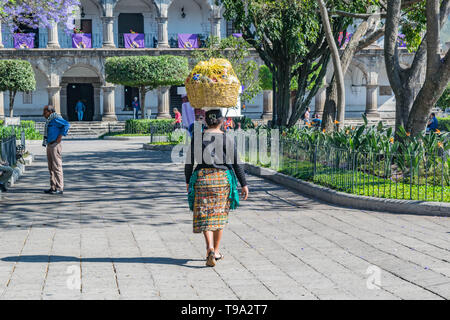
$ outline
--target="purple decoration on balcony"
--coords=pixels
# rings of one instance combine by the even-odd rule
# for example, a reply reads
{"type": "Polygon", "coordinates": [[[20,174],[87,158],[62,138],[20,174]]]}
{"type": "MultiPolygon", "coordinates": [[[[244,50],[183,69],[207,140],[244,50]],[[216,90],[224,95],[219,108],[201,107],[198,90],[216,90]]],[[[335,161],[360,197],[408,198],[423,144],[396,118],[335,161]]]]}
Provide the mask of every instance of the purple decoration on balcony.
{"type": "Polygon", "coordinates": [[[145,48],[145,38],[144,34],[140,33],[124,33],[124,38],[125,48],[145,48]]]}
{"type": "Polygon", "coordinates": [[[79,49],[88,48],[92,48],[92,35],[89,33],[74,33],[72,36],[72,48],[81,48],[79,49]]]}
{"type": "Polygon", "coordinates": [[[231,35],[237,38],[241,38],[242,37],[242,33],[234,33],[231,35]]]}
{"type": "Polygon", "coordinates": [[[34,40],[35,34],[33,33],[15,33],[13,34],[14,42],[14,48],[19,49],[27,49],[34,48],[34,40]]]}
{"type": "Polygon", "coordinates": [[[199,48],[198,34],[178,34],[178,46],[179,48],[190,49],[199,48]]]}

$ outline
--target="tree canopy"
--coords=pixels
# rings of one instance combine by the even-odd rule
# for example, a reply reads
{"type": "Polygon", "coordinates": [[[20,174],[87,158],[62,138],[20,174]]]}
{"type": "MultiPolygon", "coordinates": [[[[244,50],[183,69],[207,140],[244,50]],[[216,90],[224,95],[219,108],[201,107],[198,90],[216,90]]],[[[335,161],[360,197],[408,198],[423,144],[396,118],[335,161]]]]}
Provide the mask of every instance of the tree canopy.
{"type": "MultiPolygon", "coordinates": [[[[188,59],[180,56],[163,55],[161,56],[141,56],[111,57],[106,59],[105,65],[106,81],[111,83],[139,88],[140,96],[140,101],[142,109],[144,111],[145,107],[145,96],[148,91],[164,86],[182,85],[189,73],[189,68],[188,59]]],[[[146,112],[141,112],[143,119],[146,112]]]]}
{"type": "MultiPolygon", "coordinates": [[[[326,67],[330,58],[330,51],[326,42],[316,1],[298,0],[284,0],[280,1],[268,0],[222,0],[225,11],[224,15],[227,20],[232,20],[247,42],[255,48],[261,58],[272,73],[274,78],[274,123],[279,126],[294,125],[311,102],[321,85],[321,81],[326,72],[326,67]],[[296,78],[297,86],[297,91],[291,108],[290,102],[291,80],[296,78]]],[[[337,39],[340,31],[345,31],[348,25],[352,22],[352,18],[339,16],[332,16],[332,22],[333,36],[337,39]]],[[[354,11],[360,6],[367,5],[367,1],[354,1],[334,0],[333,3],[337,3],[336,7],[354,11]]]]}
{"type": "Polygon", "coordinates": [[[139,56],[113,57],[106,59],[105,65],[106,81],[117,84],[134,87],[146,86],[150,90],[163,86],[182,85],[189,73],[188,61],[185,57],[166,55],[160,56],[139,56]]]}
{"type": "Polygon", "coordinates": [[[80,5],[80,0],[0,0],[0,21],[8,25],[12,32],[16,31],[21,25],[24,25],[36,29],[40,27],[49,27],[54,23],[60,23],[65,25],[67,30],[72,30],[74,27],[74,16],[80,5]]]}
{"type": "Polygon", "coordinates": [[[36,90],[36,84],[35,75],[33,69],[31,65],[28,61],[22,60],[0,60],[0,91],[9,91],[10,103],[10,115],[12,118],[13,114],[14,99],[17,92],[28,92],[36,90]]]}

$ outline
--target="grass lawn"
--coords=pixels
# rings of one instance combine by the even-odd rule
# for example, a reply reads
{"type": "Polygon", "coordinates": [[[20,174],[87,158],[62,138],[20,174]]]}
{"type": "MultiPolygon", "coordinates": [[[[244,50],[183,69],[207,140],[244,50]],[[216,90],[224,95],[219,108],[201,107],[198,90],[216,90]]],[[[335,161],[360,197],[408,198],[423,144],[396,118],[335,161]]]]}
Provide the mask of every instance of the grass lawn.
{"type": "MultiPolygon", "coordinates": [[[[444,180],[444,185],[433,185],[430,178],[425,185],[424,179],[421,179],[420,184],[416,181],[410,184],[408,180],[393,180],[358,171],[354,171],[343,169],[336,169],[318,164],[315,175],[313,174],[314,168],[313,164],[308,161],[298,161],[294,159],[283,158],[283,162],[278,171],[287,175],[336,190],[357,195],[393,199],[431,201],[450,202],[450,186],[444,180]]],[[[264,167],[270,166],[257,164],[264,167]]]]}

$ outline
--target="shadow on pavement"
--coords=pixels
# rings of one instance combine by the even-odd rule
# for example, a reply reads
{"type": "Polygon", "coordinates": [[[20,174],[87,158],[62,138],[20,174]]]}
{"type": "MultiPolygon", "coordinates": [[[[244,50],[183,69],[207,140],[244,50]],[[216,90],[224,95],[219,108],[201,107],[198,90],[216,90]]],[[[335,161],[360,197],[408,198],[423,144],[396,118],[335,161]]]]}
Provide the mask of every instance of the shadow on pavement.
{"type": "Polygon", "coordinates": [[[133,257],[111,258],[107,257],[89,258],[80,258],[71,256],[43,255],[27,255],[23,256],[12,256],[1,258],[1,261],[9,262],[42,263],[70,262],[85,263],[89,262],[96,263],[138,263],[151,264],[172,265],[176,265],[191,268],[206,268],[203,266],[190,266],[186,264],[189,262],[194,262],[205,261],[198,259],[180,259],[164,257],[133,257]]]}

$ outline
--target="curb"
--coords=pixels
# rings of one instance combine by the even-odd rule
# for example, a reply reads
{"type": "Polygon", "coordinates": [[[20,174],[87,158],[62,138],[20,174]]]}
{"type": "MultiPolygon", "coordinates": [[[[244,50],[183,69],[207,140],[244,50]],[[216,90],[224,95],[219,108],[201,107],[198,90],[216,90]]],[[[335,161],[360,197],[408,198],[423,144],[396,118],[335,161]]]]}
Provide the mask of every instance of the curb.
{"type": "MultiPolygon", "coordinates": [[[[13,169],[13,173],[9,181],[9,186],[11,187],[15,185],[21,176],[25,173],[26,169],[26,165],[30,165],[34,160],[34,156],[35,155],[31,154],[25,158],[24,157],[25,162],[25,165],[21,163],[17,163],[16,168],[13,169]]],[[[1,190],[0,192],[1,194],[1,190]]]]}
{"type": "Polygon", "coordinates": [[[382,211],[394,213],[450,217],[450,203],[421,201],[415,200],[403,200],[379,198],[350,194],[338,191],[294,178],[271,169],[260,167],[247,163],[244,166],[249,173],[272,181],[279,184],[296,190],[310,197],[315,198],[330,203],[345,207],[357,209],[377,211],[382,211]]]}
{"type": "Polygon", "coordinates": [[[143,144],[143,149],[145,150],[162,151],[172,151],[174,145],[154,145],[146,144],[147,143],[143,144]]]}
{"type": "Polygon", "coordinates": [[[119,140],[123,141],[124,140],[133,140],[129,137],[123,137],[117,136],[119,137],[113,136],[105,136],[101,139],[106,140],[119,140]]]}

